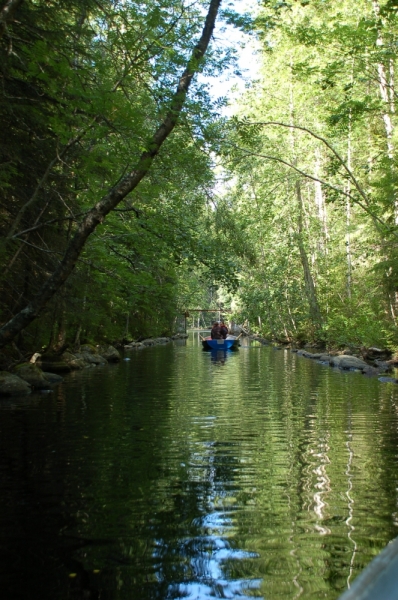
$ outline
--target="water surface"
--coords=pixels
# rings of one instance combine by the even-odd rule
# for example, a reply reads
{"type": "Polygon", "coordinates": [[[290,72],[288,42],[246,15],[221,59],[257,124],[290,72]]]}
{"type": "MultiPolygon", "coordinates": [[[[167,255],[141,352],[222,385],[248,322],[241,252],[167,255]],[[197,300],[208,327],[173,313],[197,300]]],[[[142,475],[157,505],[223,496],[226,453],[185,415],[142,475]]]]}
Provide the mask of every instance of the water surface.
{"type": "Polygon", "coordinates": [[[398,387],[354,373],[340,372],[291,353],[267,347],[244,347],[236,352],[214,354],[202,351],[196,333],[186,341],[129,353],[122,363],[71,373],[53,393],[0,401],[0,585],[6,599],[59,600],[90,597],[105,600],[146,600],[235,598],[294,599],[335,599],[382,548],[398,534],[397,495],[398,473],[398,387]]]}

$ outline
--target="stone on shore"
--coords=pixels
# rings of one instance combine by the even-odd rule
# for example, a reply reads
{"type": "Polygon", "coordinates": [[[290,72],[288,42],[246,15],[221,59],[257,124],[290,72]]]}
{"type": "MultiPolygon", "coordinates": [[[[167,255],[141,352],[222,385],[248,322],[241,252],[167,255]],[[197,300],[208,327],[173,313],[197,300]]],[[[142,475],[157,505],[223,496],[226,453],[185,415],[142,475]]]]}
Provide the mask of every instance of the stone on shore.
{"type": "Polygon", "coordinates": [[[100,356],[101,356],[108,362],[117,362],[121,360],[121,356],[119,352],[114,346],[110,345],[106,346],[99,346],[98,351],[100,356]]]}
{"type": "Polygon", "coordinates": [[[125,345],[124,347],[126,350],[135,349],[140,349],[144,348],[144,345],[140,342],[132,342],[130,343],[125,345]]]}
{"type": "Polygon", "coordinates": [[[144,346],[150,346],[167,343],[171,341],[171,338],[167,337],[159,337],[155,338],[150,338],[146,339],[141,342],[144,346]]]}
{"type": "Polygon", "coordinates": [[[396,384],[398,383],[398,379],[390,377],[385,377],[379,377],[378,380],[383,383],[392,383],[396,384]]]}
{"type": "Polygon", "coordinates": [[[366,369],[369,365],[364,361],[356,357],[348,355],[338,355],[330,357],[330,365],[344,370],[348,370],[357,369],[362,371],[366,369]]]}
{"type": "Polygon", "coordinates": [[[32,387],[36,389],[43,389],[41,390],[51,389],[51,384],[48,379],[47,380],[42,371],[36,364],[32,363],[23,363],[16,366],[13,373],[26,382],[32,387]]]}
{"type": "Polygon", "coordinates": [[[107,360],[100,355],[96,353],[93,353],[88,351],[84,351],[80,353],[75,353],[76,358],[78,359],[82,359],[86,364],[91,365],[101,366],[107,364],[107,360]]]}
{"type": "Polygon", "coordinates": [[[14,374],[4,371],[0,371],[0,396],[16,395],[20,394],[23,395],[31,393],[31,387],[26,381],[14,374]]]}
{"type": "Polygon", "coordinates": [[[63,382],[63,377],[57,374],[43,371],[43,374],[47,381],[48,381],[52,384],[56,384],[61,382],[62,380],[63,382]]]}
{"type": "Polygon", "coordinates": [[[83,369],[86,365],[86,364],[83,358],[79,358],[76,354],[72,354],[72,353],[67,351],[62,354],[62,359],[63,363],[67,365],[69,371],[70,370],[76,370],[83,369]]]}

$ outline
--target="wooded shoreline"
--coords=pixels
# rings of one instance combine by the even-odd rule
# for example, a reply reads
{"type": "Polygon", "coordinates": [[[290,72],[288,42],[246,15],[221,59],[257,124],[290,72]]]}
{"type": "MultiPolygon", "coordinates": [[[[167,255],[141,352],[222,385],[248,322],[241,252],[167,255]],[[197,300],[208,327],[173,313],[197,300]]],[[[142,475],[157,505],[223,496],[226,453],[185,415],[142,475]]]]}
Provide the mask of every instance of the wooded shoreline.
{"type": "MultiPolygon", "coordinates": [[[[170,343],[175,340],[186,339],[189,335],[181,332],[169,337],[156,337],[128,343],[120,346],[123,351],[123,355],[113,346],[109,344],[101,345],[92,345],[86,344],[72,350],[66,350],[61,354],[35,353],[29,361],[19,361],[13,365],[9,365],[9,369],[0,371],[0,397],[29,394],[33,391],[41,390],[48,391],[53,389],[64,378],[58,374],[91,367],[103,366],[109,363],[118,362],[123,359],[124,351],[137,350],[170,343]]],[[[365,376],[378,377],[381,382],[398,384],[398,378],[386,376],[385,373],[392,373],[398,366],[398,356],[392,357],[390,351],[373,348],[363,349],[355,354],[351,354],[351,350],[324,352],[309,352],[308,349],[295,348],[290,345],[283,346],[277,345],[258,335],[248,336],[251,341],[270,346],[276,350],[288,350],[295,353],[299,356],[316,361],[322,364],[343,370],[360,372],[365,376]],[[366,360],[362,359],[365,354],[366,360]]],[[[130,360],[126,355],[123,360],[130,360]]]]}
{"type": "Polygon", "coordinates": [[[2,82],[0,165],[0,264],[0,364],[18,360],[41,347],[55,353],[87,342],[171,335],[184,307],[225,307],[238,322],[250,322],[263,337],[342,348],[352,345],[398,350],[398,198],[396,85],[398,34],[395,3],[389,0],[349,3],[341,1],[264,3],[245,15],[229,9],[219,0],[187,5],[179,0],[155,2],[72,0],[54,5],[43,0],[28,2],[11,0],[0,5],[0,74],[2,82]],[[234,40],[253,41],[255,75],[233,100],[215,89],[224,76],[238,76],[239,46],[234,40]],[[220,43],[217,33],[223,27],[232,34],[220,43]]]}

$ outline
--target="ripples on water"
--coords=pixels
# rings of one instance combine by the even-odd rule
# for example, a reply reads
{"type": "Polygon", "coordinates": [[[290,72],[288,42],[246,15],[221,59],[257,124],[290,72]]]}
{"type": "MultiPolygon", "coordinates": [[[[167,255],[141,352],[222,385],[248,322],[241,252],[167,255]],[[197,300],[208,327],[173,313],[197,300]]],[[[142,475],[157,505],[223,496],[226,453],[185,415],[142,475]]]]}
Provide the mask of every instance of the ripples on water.
{"type": "Polygon", "coordinates": [[[354,373],[342,373],[287,352],[266,347],[247,347],[225,355],[202,352],[196,334],[186,342],[129,353],[130,361],[72,374],[51,394],[0,402],[0,584],[7,600],[98,598],[104,600],[246,598],[283,599],[336,598],[397,532],[397,387],[354,373]]]}

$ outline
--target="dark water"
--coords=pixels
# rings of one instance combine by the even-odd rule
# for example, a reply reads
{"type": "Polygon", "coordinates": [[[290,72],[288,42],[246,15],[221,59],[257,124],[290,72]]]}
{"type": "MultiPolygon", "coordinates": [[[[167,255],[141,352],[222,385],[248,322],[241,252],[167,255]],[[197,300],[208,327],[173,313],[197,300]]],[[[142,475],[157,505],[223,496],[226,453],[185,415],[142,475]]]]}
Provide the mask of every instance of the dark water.
{"type": "Polygon", "coordinates": [[[112,600],[247,598],[282,599],[336,599],[368,562],[398,533],[397,495],[398,475],[398,388],[355,373],[342,373],[285,351],[254,347],[216,356],[202,351],[195,337],[185,342],[129,353],[130,361],[72,374],[51,394],[0,402],[0,592],[2,599],[47,600],[93,598],[112,600]]]}

